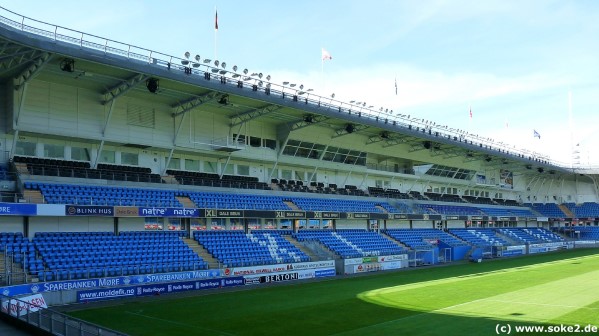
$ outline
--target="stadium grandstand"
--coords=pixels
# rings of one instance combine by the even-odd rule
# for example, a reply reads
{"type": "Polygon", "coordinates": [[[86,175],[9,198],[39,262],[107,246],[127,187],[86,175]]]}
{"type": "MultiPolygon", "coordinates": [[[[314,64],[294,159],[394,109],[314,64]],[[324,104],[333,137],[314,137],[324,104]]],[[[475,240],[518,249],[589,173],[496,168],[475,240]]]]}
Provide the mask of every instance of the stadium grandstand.
{"type": "MultiPolygon", "coordinates": [[[[599,199],[595,173],[563,166],[529,151],[503,147],[486,139],[458,133],[440,125],[425,124],[402,116],[320,96],[297,87],[282,86],[268,76],[222,62],[185,55],[178,57],[93,36],[26,18],[4,9],[0,11],[0,116],[0,182],[3,191],[0,206],[0,286],[123,277],[131,281],[134,277],[202,272],[209,278],[273,266],[293,270],[317,262],[378,258],[376,270],[384,270],[384,260],[404,255],[410,266],[469,259],[475,256],[502,257],[519,247],[523,253],[538,245],[567,247],[573,241],[599,239],[599,199]]],[[[348,273],[347,268],[337,266],[334,274],[348,273]]]]}

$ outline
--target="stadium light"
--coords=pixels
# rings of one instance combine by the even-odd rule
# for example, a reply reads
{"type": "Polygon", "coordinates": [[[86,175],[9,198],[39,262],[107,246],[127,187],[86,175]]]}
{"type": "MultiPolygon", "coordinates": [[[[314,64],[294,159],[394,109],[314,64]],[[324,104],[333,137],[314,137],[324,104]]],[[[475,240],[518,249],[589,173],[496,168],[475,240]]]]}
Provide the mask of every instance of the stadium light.
{"type": "Polygon", "coordinates": [[[155,78],[150,78],[146,80],[146,86],[149,92],[153,93],[157,93],[157,92],[159,89],[159,80],[155,78]]]}

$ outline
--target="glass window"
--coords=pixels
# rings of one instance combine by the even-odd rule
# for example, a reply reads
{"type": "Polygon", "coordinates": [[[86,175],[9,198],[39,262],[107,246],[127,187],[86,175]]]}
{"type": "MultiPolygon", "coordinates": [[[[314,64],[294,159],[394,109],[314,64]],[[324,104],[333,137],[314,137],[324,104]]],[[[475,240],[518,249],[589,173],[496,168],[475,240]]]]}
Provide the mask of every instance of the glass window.
{"type": "Polygon", "coordinates": [[[71,160],[84,161],[90,161],[90,156],[89,149],[85,148],[77,147],[71,147],[71,160]]]}
{"type": "Polygon", "coordinates": [[[185,170],[190,171],[199,171],[200,169],[199,170],[200,165],[198,160],[186,159],[185,160],[185,170]]]}
{"type": "Polygon", "coordinates": [[[276,150],[276,140],[268,139],[263,139],[263,147],[269,148],[274,150],[275,148],[276,150]]]}
{"type": "Polygon", "coordinates": [[[233,175],[234,173],[234,166],[233,164],[229,164],[225,166],[224,167],[224,163],[223,165],[224,169],[224,174],[229,175],[233,175]]]}
{"type": "Polygon", "coordinates": [[[206,161],[205,161],[203,166],[204,170],[204,172],[209,173],[217,173],[216,164],[216,162],[206,161]]]}
{"type": "Polygon", "coordinates": [[[249,176],[249,172],[250,170],[249,166],[245,165],[237,165],[237,174],[240,175],[245,176],[249,176]]]}
{"type": "Polygon", "coordinates": [[[115,163],[115,151],[109,150],[103,150],[101,153],[99,160],[100,162],[107,163],[115,163]]]}
{"type": "Polygon", "coordinates": [[[282,174],[281,175],[282,179],[291,180],[293,175],[292,176],[292,171],[290,170],[282,170],[282,174]]]}
{"type": "Polygon", "coordinates": [[[180,158],[171,158],[170,163],[169,161],[167,169],[172,169],[179,170],[180,168],[180,158]]]}
{"type": "Polygon", "coordinates": [[[121,163],[124,164],[128,165],[132,165],[136,166],[139,165],[138,158],[138,154],[136,153],[121,152],[121,163]]]}
{"type": "Polygon", "coordinates": [[[36,156],[36,143],[18,141],[16,145],[16,149],[15,151],[16,155],[36,156]]]}
{"type": "Polygon", "coordinates": [[[64,146],[62,145],[46,144],[44,144],[44,157],[53,158],[57,158],[64,159],[64,146]]]}

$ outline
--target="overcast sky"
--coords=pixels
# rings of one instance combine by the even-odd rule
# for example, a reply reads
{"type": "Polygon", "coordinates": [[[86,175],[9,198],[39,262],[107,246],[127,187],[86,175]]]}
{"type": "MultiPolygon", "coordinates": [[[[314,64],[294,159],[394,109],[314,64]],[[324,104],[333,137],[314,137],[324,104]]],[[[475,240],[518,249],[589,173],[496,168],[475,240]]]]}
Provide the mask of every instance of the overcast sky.
{"type": "Polygon", "coordinates": [[[1,6],[29,17],[96,35],[181,57],[185,51],[213,59],[215,55],[228,64],[271,75],[275,83],[289,82],[301,84],[327,96],[334,92],[341,101],[365,101],[370,105],[392,109],[396,112],[464,130],[545,154],[568,165],[572,162],[572,144],[580,143],[581,164],[599,166],[599,119],[599,1],[588,0],[570,1],[531,0],[523,1],[432,1],[354,1],[348,0],[256,1],[76,1],[0,0],[1,6]],[[333,58],[322,63],[321,48],[326,48],[333,58]],[[219,32],[214,31],[215,7],[218,11],[219,32]],[[572,122],[569,117],[569,91],[572,97],[572,122]],[[541,135],[541,139],[533,138],[533,129],[541,135]]]}

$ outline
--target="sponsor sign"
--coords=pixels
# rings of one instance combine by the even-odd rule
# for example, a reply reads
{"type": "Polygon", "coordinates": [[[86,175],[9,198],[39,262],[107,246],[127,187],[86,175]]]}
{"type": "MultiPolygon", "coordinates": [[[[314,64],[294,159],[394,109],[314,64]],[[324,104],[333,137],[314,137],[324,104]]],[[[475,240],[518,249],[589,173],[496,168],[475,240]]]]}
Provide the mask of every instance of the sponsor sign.
{"type": "Polygon", "coordinates": [[[37,214],[37,205],[35,204],[8,203],[7,203],[0,202],[0,216],[9,215],[24,215],[29,216],[37,214]]]}
{"type": "Polygon", "coordinates": [[[111,206],[88,206],[70,205],[65,206],[65,215],[70,216],[114,216],[114,208],[111,206]]]}
{"type": "Polygon", "coordinates": [[[138,217],[139,215],[139,209],[138,207],[130,206],[115,206],[114,209],[114,216],[117,217],[138,217]]]}
{"type": "Polygon", "coordinates": [[[337,275],[334,268],[328,268],[326,269],[312,269],[300,270],[293,272],[274,273],[270,274],[244,276],[246,286],[247,285],[251,285],[272,283],[289,281],[298,280],[309,279],[319,277],[328,277],[337,275]]]}
{"type": "Polygon", "coordinates": [[[316,278],[325,277],[331,277],[336,276],[336,271],[333,267],[333,269],[326,269],[316,270],[314,271],[314,275],[316,278]]]}
{"type": "Polygon", "coordinates": [[[195,208],[178,208],[156,207],[138,207],[138,212],[137,216],[142,217],[186,217],[186,218],[199,216],[199,210],[195,208]]]}
{"type": "Polygon", "coordinates": [[[104,289],[100,289],[81,291],[77,291],[77,302],[86,302],[129,297],[157,295],[197,290],[212,289],[226,287],[239,286],[244,284],[244,280],[241,276],[236,278],[221,278],[182,282],[151,284],[125,287],[104,289]]]}
{"type": "Polygon", "coordinates": [[[103,300],[123,298],[130,297],[134,297],[136,292],[135,287],[119,287],[117,288],[111,288],[90,290],[80,291],[77,292],[77,302],[89,302],[103,300]]]}
{"type": "Polygon", "coordinates": [[[167,282],[188,280],[212,278],[221,276],[220,270],[199,270],[197,271],[191,271],[171,273],[165,273],[136,275],[120,277],[102,278],[79,280],[59,281],[19,285],[0,288],[0,292],[7,296],[11,296],[45,292],[68,290],[90,289],[101,287],[109,287],[126,286],[135,284],[148,283],[167,282]]]}
{"type": "Polygon", "coordinates": [[[7,299],[2,301],[2,312],[7,313],[13,316],[22,316],[26,315],[31,312],[36,312],[42,308],[48,308],[43,296],[40,294],[36,294],[25,297],[22,297],[18,299],[7,299]]]}
{"type": "Polygon", "coordinates": [[[315,211],[313,212],[306,212],[306,217],[318,219],[318,218],[327,219],[339,219],[340,217],[340,213],[338,212],[327,212],[315,211]]]}
{"type": "Polygon", "coordinates": [[[206,209],[204,212],[204,216],[208,218],[222,218],[220,217],[227,218],[240,218],[244,217],[244,211],[240,210],[228,210],[210,209],[206,209]]]}
{"type": "Polygon", "coordinates": [[[284,272],[292,270],[300,270],[318,268],[330,267],[334,267],[334,260],[326,260],[328,261],[310,262],[298,263],[286,264],[266,265],[246,267],[229,268],[225,268],[222,275],[227,276],[241,276],[273,273],[284,272]]]}
{"type": "Polygon", "coordinates": [[[306,216],[306,212],[304,211],[275,211],[275,218],[305,218],[306,216]]]}
{"type": "Polygon", "coordinates": [[[402,255],[398,255],[380,256],[378,258],[378,262],[387,262],[401,260],[406,260],[408,259],[408,255],[406,254],[400,254],[402,255]]]}
{"type": "Polygon", "coordinates": [[[353,267],[354,273],[358,273],[373,272],[382,270],[381,264],[379,263],[371,263],[367,264],[363,264],[355,265],[353,267]]]}
{"type": "Polygon", "coordinates": [[[402,254],[400,255],[393,255],[373,257],[353,258],[344,259],[344,264],[347,265],[356,265],[364,263],[379,262],[387,262],[399,260],[407,260],[408,258],[407,254],[402,254]]]}
{"type": "Polygon", "coordinates": [[[380,265],[380,269],[383,270],[389,270],[398,269],[402,268],[402,262],[400,261],[394,261],[390,262],[382,263],[380,265]]]}

